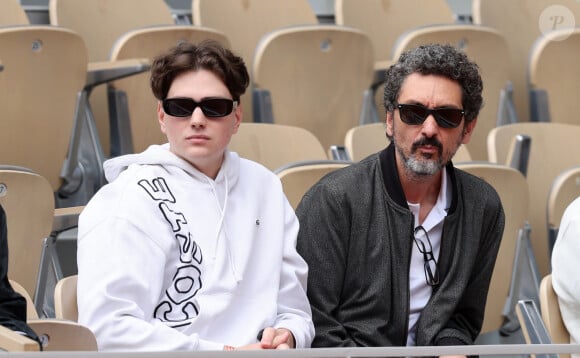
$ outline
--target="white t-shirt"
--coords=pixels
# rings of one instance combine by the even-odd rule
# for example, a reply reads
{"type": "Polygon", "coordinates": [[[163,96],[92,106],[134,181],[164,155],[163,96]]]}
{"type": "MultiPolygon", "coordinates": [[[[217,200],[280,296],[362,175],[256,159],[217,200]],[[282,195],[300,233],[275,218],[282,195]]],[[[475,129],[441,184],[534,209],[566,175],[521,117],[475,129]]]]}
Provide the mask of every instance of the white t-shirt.
{"type": "MultiPolygon", "coordinates": [[[[409,310],[409,321],[407,342],[407,346],[415,346],[416,326],[418,320],[424,308],[431,296],[432,291],[432,287],[426,283],[424,264],[425,265],[424,257],[414,242],[413,245],[409,276],[410,301],[409,310]]],[[[412,203],[408,202],[408,206],[415,216],[415,228],[422,226],[427,233],[432,249],[434,258],[438,261],[443,227],[443,222],[450,204],[451,198],[451,194],[450,182],[447,177],[446,169],[443,167],[441,187],[436,203],[423,222],[420,226],[419,220],[420,204],[412,203]]],[[[421,230],[417,233],[416,237],[424,243],[427,249],[429,249],[427,239],[421,230]]]]}

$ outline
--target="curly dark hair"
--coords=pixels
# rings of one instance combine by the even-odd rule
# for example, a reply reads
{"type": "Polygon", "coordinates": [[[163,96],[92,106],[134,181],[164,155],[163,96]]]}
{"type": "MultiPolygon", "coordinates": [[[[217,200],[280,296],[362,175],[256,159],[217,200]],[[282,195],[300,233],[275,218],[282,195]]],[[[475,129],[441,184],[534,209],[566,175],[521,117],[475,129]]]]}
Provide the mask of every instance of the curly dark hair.
{"type": "Polygon", "coordinates": [[[219,77],[228,89],[234,100],[239,101],[240,97],[245,91],[249,84],[249,74],[242,58],[234,54],[216,41],[212,40],[205,40],[197,44],[183,41],[172,48],[167,52],[160,55],[154,59],[150,73],[150,83],[154,96],[159,100],[164,100],[167,96],[171,85],[175,78],[181,74],[190,71],[202,69],[210,71],[219,77]]]}
{"type": "Polygon", "coordinates": [[[462,51],[450,45],[436,44],[429,44],[416,47],[403,53],[395,64],[386,71],[386,82],[384,88],[384,104],[386,111],[390,113],[394,111],[402,84],[409,74],[416,73],[427,75],[440,75],[455,81],[462,87],[462,103],[466,121],[470,121],[476,118],[483,104],[482,93],[483,85],[478,65],[470,60],[462,51]]]}

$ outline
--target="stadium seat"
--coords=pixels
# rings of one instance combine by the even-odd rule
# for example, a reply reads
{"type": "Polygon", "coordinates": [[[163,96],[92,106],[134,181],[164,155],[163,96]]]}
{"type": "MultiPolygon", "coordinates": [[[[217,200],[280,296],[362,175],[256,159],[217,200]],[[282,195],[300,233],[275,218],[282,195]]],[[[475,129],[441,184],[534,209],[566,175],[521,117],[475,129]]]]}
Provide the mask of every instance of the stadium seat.
{"type": "Polygon", "coordinates": [[[29,25],[29,20],[24,9],[20,4],[19,0],[2,0],[0,3],[0,26],[13,25],[29,25]]]}
{"type": "MultiPolygon", "coordinates": [[[[86,327],[77,323],[76,321],[64,319],[39,319],[34,309],[29,309],[32,302],[30,294],[18,282],[10,280],[10,282],[15,291],[25,298],[27,305],[27,323],[38,336],[43,346],[43,351],[97,351],[97,343],[94,334],[86,327]]],[[[26,346],[21,349],[18,346],[13,348],[14,351],[28,350],[37,350],[26,346]]],[[[0,336],[0,348],[2,339],[0,336]]]]}
{"type": "MultiPolygon", "coordinates": [[[[520,321],[526,342],[529,344],[570,344],[570,336],[563,322],[559,305],[558,298],[553,288],[551,274],[547,274],[541,281],[540,286],[540,311],[538,311],[537,306],[528,300],[522,300],[518,302],[518,317],[520,321]]],[[[553,357],[570,358],[569,354],[554,355],[548,357],[553,357]]]]}
{"type": "Polygon", "coordinates": [[[549,244],[548,248],[550,257],[551,257],[551,253],[556,240],[561,220],[565,210],[571,202],[578,197],[580,197],[580,166],[576,166],[565,170],[556,177],[551,185],[548,195],[546,212],[547,220],[547,224],[549,232],[549,244]]]}
{"type": "MultiPolygon", "coordinates": [[[[49,0],[49,12],[51,25],[64,27],[72,30],[79,34],[85,42],[88,52],[88,59],[92,63],[109,61],[111,48],[117,39],[127,31],[154,25],[170,25],[174,24],[172,13],[164,0],[131,0],[117,1],[99,0],[89,1],[67,0],[49,0]]],[[[90,90],[90,103],[101,147],[105,157],[110,155],[110,141],[109,112],[106,86],[95,85],[90,90]]],[[[147,67],[137,66],[131,71],[132,66],[128,66],[127,74],[143,72],[147,67]]],[[[101,81],[102,85],[108,81],[101,81]]]]}
{"type": "Polygon", "coordinates": [[[374,65],[375,73],[372,85],[367,93],[369,112],[367,116],[369,122],[380,121],[384,118],[384,108],[382,104],[382,95],[381,86],[384,81],[385,70],[398,58],[392,52],[398,37],[407,31],[417,27],[435,24],[452,24],[455,20],[455,16],[447,1],[441,0],[422,1],[418,0],[393,0],[389,1],[375,0],[334,0],[335,24],[347,26],[359,29],[370,37],[374,51],[374,65]],[[372,112],[373,106],[376,112],[372,112]]]}
{"type": "Polygon", "coordinates": [[[230,150],[238,153],[241,157],[255,161],[263,165],[273,171],[287,164],[301,161],[324,160],[328,159],[326,153],[319,140],[310,132],[303,128],[293,126],[265,123],[250,123],[242,122],[238,131],[232,138],[229,145],[230,150]]]}
{"type": "Polygon", "coordinates": [[[508,57],[501,59],[510,62],[510,71],[514,89],[514,102],[520,122],[530,121],[529,99],[527,77],[527,70],[530,51],[534,42],[545,31],[569,25],[575,20],[580,19],[580,4],[575,0],[472,0],[472,7],[473,23],[491,27],[497,29],[507,40],[510,53],[508,57]]]}
{"type": "Polygon", "coordinates": [[[51,234],[54,211],[54,194],[49,182],[43,177],[30,171],[9,169],[0,169],[0,202],[6,213],[8,233],[9,262],[8,277],[22,285],[25,291],[34,294],[36,289],[42,250],[43,240],[51,234]]]}
{"type": "Polygon", "coordinates": [[[360,123],[364,92],[371,84],[373,73],[373,54],[372,45],[369,38],[359,30],[335,25],[316,25],[312,26],[298,26],[272,31],[262,38],[257,47],[252,68],[255,89],[269,91],[274,123],[302,127],[313,133],[320,141],[324,148],[341,144],[348,129],[360,123]]]}
{"type": "Polygon", "coordinates": [[[55,287],[54,293],[55,311],[55,317],[58,319],[63,319],[78,322],[77,289],[77,275],[73,275],[71,276],[65,277],[59,280],[55,287]]]}
{"type": "Polygon", "coordinates": [[[78,153],[74,145],[80,127],[74,125],[78,120],[79,104],[77,97],[82,89],[87,76],[87,59],[85,43],[77,34],[70,30],[56,27],[27,25],[0,27],[0,49],[2,47],[0,77],[0,104],[3,110],[0,119],[2,126],[0,133],[0,164],[26,167],[47,179],[58,199],[82,192],[91,191],[87,184],[91,181],[79,164],[78,153]]]}
{"type": "Polygon", "coordinates": [[[574,125],[558,123],[530,122],[522,122],[496,127],[490,131],[488,139],[488,148],[490,161],[495,163],[506,164],[510,154],[511,143],[516,136],[523,135],[528,136],[531,140],[531,146],[526,177],[530,190],[530,213],[531,237],[541,276],[545,276],[549,271],[548,239],[549,235],[546,219],[547,200],[550,187],[556,177],[566,169],[580,165],[580,157],[572,153],[580,153],[580,125],[574,125]]]}
{"type": "Polygon", "coordinates": [[[531,121],[547,121],[580,125],[580,103],[576,95],[580,92],[580,67],[577,60],[580,56],[580,27],[572,30],[568,29],[556,30],[539,37],[532,47],[528,69],[528,73],[530,93],[530,103],[531,121]]]}
{"type": "Polygon", "coordinates": [[[315,162],[305,163],[298,165],[288,167],[277,171],[277,175],[281,180],[284,192],[294,210],[298,205],[305,193],[325,175],[335,170],[346,167],[349,163],[343,162],[325,161],[315,162]]]}
{"type": "MultiPolygon", "coordinates": [[[[517,284],[512,279],[518,238],[528,219],[529,199],[529,189],[525,178],[518,170],[502,165],[479,162],[456,163],[457,168],[479,177],[494,187],[501,199],[505,214],[505,225],[503,237],[493,273],[487,298],[484,320],[481,333],[499,330],[507,317],[511,315],[516,316],[514,311],[517,297],[509,297],[513,290],[510,286],[517,284]]],[[[518,281],[522,277],[517,277],[513,279],[518,281]]]]}
{"type": "MultiPolygon", "coordinates": [[[[255,49],[261,37],[273,30],[295,25],[310,25],[319,24],[316,16],[308,0],[277,1],[267,0],[192,0],[193,25],[202,26],[216,29],[223,32],[230,41],[233,50],[244,59],[249,70],[253,61],[255,49]]],[[[254,122],[254,107],[251,86],[241,98],[241,102],[244,108],[244,121],[254,122]]]]}
{"type": "Polygon", "coordinates": [[[33,352],[40,351],[40,347],[37,342],[23,335],[3,326],[0,326],[0,349],[7,352],[33,352]]]}

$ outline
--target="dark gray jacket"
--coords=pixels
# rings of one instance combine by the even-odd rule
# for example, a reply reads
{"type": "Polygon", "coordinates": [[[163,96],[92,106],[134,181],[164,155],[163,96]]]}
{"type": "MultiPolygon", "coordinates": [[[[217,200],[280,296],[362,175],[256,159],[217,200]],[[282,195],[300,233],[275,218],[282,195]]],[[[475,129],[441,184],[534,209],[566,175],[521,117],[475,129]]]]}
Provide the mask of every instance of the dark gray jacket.
{"type": "MultiPolygon", "coordinates": [[[[383,151],[343,169],[331,173],[309,190],[297,208],[300,225],[298,240],[298,251],[309,264],[308,295],[312,308],[316,334],[312,347],[371,346],[406,346],[409,309],[409,272],[411,252],[413,245],[414,217],[407,205],[395,166],[395,151],[392,145],[383,151]]],[[[440,284],[436,286],[417,323],[416,343],[420,346],[472,344],[481,329],[488,289],[504,227],[504,213],[499,197],[493,188],[482,180],[455,168],[450,163],[447,168],[452,184],[452,203],[444,222],[438,265],[440,284]]]]}

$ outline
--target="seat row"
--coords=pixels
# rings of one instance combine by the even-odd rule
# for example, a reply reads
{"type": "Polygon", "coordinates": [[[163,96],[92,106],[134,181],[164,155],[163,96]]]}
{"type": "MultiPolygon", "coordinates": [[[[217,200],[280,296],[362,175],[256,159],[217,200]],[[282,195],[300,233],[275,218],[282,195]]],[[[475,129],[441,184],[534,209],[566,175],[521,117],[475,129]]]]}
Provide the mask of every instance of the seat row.
{"type": "MultiPolygon", "coordinates": [[[[81,160],[86,176],[95,179],[84,179],[84,185],[99,187],[103,180],[99,167],[105,157],[143,150],[148,144],[163,142],[164,138],[158,129],[153,109],[155,102],[148,90],[146,74],[128,75],[146,70],[146,64],[151,57],[178,39],[196,40],[202,37],[213,37],[236,48],[251,61],[254,86],[244,101],[246,121],[260,120],[301,126],[315,133],[326,146],[336,144],[350,127],[357,123],[377,121],[375,102],[366,90],[372,82],[371,63],[379,51],[364,36],[367,32],[353,34],[345,28],[314,26],[318,31],[287,29],[259,40],[264,33],[270,29],[290,24],[316,22],[307,3],[283,12],[296,14],[282,20],[261,21],[265,25],[242,26],[244,32],[227,28],[218,21],[229,17],[220,10],[218,15],[211,15],[216,6],[200,1],[193,1],[196,35],[191,34],[191,26],[177,30],[169,28],[173,20],[164,2],[143,6],[149,11],[139,12],[143,17],[132,16],[132,21],[119,17],[123,14],[132,14],[130,1],[120,3],[123,8],[97,12],[98,1],[83,5],[78,9],[71,7],[80,2],[51,1],[51,22],[77,31],[88,44],[89,76],[94,79],[83,87],[90,101],[83,102],[92,109],[85,112],[85,130],[79,124],[74,128],[91,140],[75,140],[73,148],[82,151],[81,160]],[[93,61],[113,60],[118,66],[121,59],[144,59],[129,70],[126,62],[121,74],[111,74],[110,69],[105,71],[93,61]],[[134,31],[131,35],[120,36],[129,30],[153,23],[166,23],[165,29],[152,36],[149,30],[134,31]],[[104,40],[98,37],[91,19],[98,23],[119,24],[109,27],[104,40]],[[221,30],[203,32],[199,26],[207,26],[221,30]],[[110,17],[104,20],[94,14],[104,13],[110,17]],[[253,112],[253,93],[258,105],[253,112]],[[107,97],[118,99],[108,105],[107,97]],[[108,95],[105,90],[104,82],[109,82],[108,95]],[[303,61],[309,65],[292,66],[303,61]],[[111,50],[114,41],[118,44],[111,50]],[[125,44],[132,41],[133,47],[125,44]]],[[[485,82],[484,97],[486,104],[481,113],[477,131],[468,147],[473,158],[479,160],[488,160],[485,142],[488,132],[496,125],[502,106],[501,96],[502,90],[511,78],[508,69],[510,61],[497,61],[498,57],[508,58],[508,47],[504,38],[495,30],[481,26],[455,24],[413,30],[400,40],[395,49],[395,57],[407,48],[428,42],[449,42],[461,47],[481,65],[485,82]]],[[[79,184],[79,169],[74,168],[74,157],[67,161],[64,172],[70,182],[65,189],[74,191],[79,184]]],[[[234,12],[261,14],[262,18],[271,18],[264,15],[273,9],[242,5],[240,9],[230,6],[234,12]]],[[[337,14],[337,23],[347,22],[348,15],[356,12],[345,3],[337,14]]],[[[17,161],[22,165],[44,172],[30,163],[17,161]]],[[[397,12],[392,8],[381,11],[397,12]]],[[[50,179],[54,184],[59,179],[50,179]]]]}

